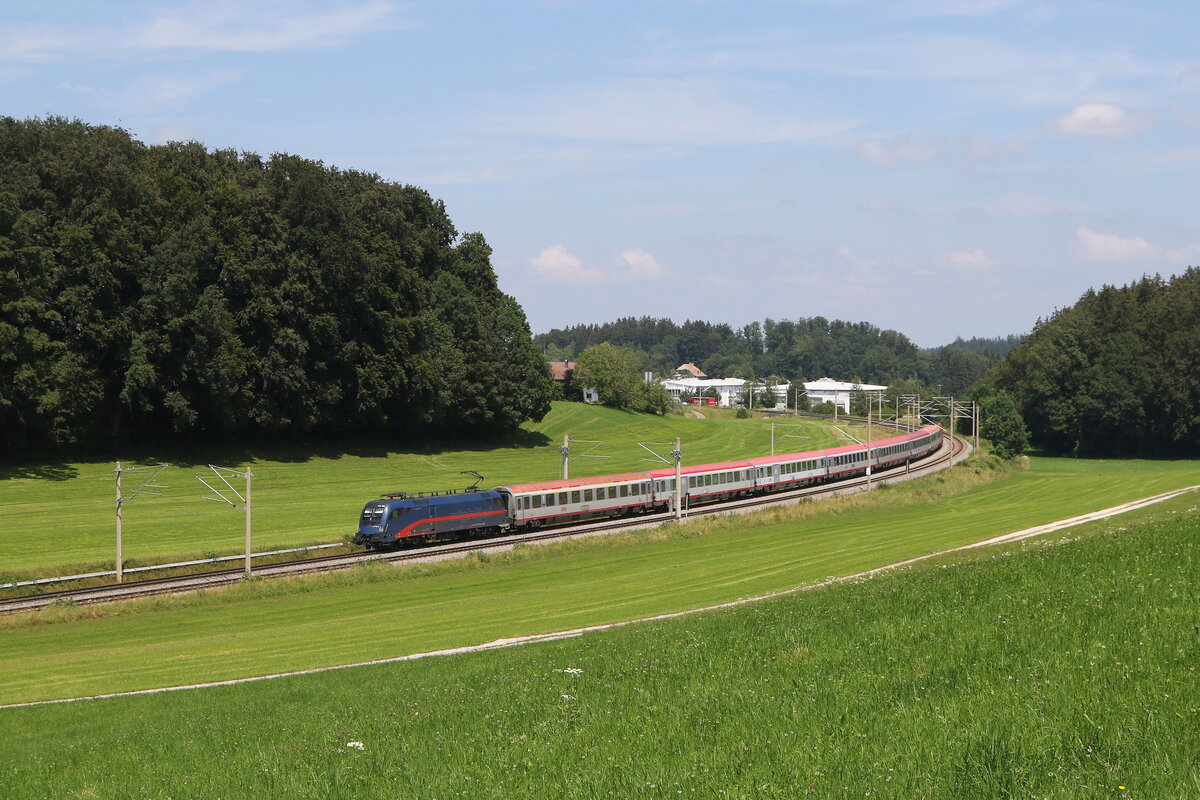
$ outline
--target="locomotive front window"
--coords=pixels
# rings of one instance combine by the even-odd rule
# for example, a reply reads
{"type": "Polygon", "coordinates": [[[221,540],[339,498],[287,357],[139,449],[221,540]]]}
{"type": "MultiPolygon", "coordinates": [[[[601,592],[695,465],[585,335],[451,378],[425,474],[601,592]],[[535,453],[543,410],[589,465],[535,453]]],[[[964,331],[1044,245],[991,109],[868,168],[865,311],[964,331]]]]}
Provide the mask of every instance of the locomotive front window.
{"type": "Polygon", "coordinates": [[[382,520],[385,507],[381,506],[365,507],[362,514],[361,524],[366,525],[374,525],[379,524],[382,520]]]}

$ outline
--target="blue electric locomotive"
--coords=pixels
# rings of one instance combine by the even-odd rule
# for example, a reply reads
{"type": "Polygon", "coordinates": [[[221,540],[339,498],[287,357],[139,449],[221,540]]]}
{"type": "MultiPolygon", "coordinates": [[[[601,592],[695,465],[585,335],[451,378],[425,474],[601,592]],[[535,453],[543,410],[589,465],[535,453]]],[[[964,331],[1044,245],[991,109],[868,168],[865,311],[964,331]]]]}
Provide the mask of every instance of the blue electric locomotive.
{"type": "Polygon", "coordinates": [[[409,541],[427,541],[446,535],[469,531],[475,534],[493,534],[508,526],[509,517],[504,498],[497,491],[471,489],[461,492],[437,493],[428,495],[401,493],[388,494],[366,504],[361,515],[359,529],[353,543],[373,548],[394,547],[409,541]]]}

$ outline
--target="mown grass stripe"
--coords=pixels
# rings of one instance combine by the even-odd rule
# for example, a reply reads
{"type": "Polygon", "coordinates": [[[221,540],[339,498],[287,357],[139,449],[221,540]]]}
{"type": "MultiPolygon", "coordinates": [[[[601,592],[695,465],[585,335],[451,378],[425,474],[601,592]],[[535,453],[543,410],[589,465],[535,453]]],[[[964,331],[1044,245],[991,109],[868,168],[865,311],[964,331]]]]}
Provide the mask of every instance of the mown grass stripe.
{"type": "Polygon", "coordinates": [[[226,686],[415,660],[424,658],[455,655],[571,638],[631,625],[649,623],[756,603],[796,593],[872,576],[954,553],[1021,540],[1108,518],[1147,507],[1198,489],[1198,485],[1171,491],[1090,513],[1002,535],[984,541],[959,546],[851,574],[765,594],[687,610],[556,632],[504,638],[490,642],[341,665],[337,665],[219,681],[24,703],[0,704],[0,709],[84,701],[226,686]]]}

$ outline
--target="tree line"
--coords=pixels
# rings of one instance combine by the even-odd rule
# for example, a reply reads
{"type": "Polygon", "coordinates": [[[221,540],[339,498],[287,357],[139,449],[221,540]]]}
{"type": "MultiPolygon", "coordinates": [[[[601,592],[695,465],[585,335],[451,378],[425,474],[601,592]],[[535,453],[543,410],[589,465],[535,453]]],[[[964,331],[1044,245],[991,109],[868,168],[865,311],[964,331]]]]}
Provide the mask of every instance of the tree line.
{"type": "Polygon", "coordinates": [[[1109,286],[1087,291],[1075,305],[1038,322],[1026,341],[1012,351],[988,382],[997,389],[1010,393],[1034,440],[1052,452],[1081,455],[1195,455],[1200,453],[1200,270],[1194,267],[1173,278],[1149,277],[1120,288],[1109,286]]]}
{"type": "Polygon", "coordinates": [[[547,413],[553,386],[519,304],[498,289],[486,240],[478,233],[458,235],[442,203],[418,188],[291,155],[209,150],[195,142],[146,147],[122,129],[57,118],[21,121],[0,117],[0,444],[12,450],[170,437],[270,433],[427,430],[439,426],[484,433],[505,432],[547,413]]]}
{"type": "Polygon", "coordinates": [[[537,335],[533,338],[551,360],[572,360],[588,348],[605,342],[629,349],[641,355],[641,367],[665,375],[682,363],[694,363],[711,376],[750,379],[812,380],[825,376],[885,385],[904,385],[904,390],[928,395],[936,393],[960,395],[986,375],[1019,338],[957,340],[948,346],[923,350],[899,332],[879,328],[869,323],[830,320],[820,316],[793,320],[767,320],[736,328],[728,324],[690,320],[678,325],[668,318],[628,317],[606,324],[582,324],[537,335]]]}

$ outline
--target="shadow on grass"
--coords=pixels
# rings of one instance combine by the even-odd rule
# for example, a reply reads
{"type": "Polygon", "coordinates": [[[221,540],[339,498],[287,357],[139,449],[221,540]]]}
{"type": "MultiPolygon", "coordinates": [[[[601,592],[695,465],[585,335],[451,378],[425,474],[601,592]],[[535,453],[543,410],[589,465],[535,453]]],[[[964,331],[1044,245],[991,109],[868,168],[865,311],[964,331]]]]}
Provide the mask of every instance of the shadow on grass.
{"type": "Polygon", "coordinates": [[[75,467],[64,463],[49,462],[41,464],[21,465],[0,465],[0,481],[15,479],[30,479],[56,481],[65,481],[77,477],[78,471],[75,467]]]}
{"type": "MultiPolygon", "coordinates": [[[[255,461],[287,463],[305,463],[315,459],[334,460],[344,457],[369,458],[386,458],[392,455],[438,455],[451,451],[484,452],[500,449],[532,449],[549,446],[551,442],[547,434],[521,429],[512,434],[499,437],[475,437],[442,431],[439,436],[427,438],[402,434],[334,436],[262,437],[240,441],[185,441],[138,446],[110,447],[68,454],[70,459],[79,463],[122,460],[130,465],[164,463],[185,469],[202,468],[208,465],[236,467],[255,461]]],[[[60,458],[41,463],[19,464],[0,464],[0,481],[19,478],[62,481],[78,477],[78,470],[60,458]]]]}

